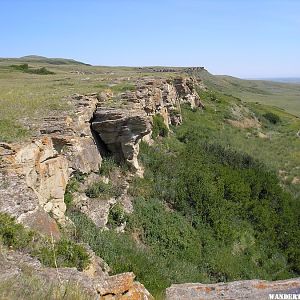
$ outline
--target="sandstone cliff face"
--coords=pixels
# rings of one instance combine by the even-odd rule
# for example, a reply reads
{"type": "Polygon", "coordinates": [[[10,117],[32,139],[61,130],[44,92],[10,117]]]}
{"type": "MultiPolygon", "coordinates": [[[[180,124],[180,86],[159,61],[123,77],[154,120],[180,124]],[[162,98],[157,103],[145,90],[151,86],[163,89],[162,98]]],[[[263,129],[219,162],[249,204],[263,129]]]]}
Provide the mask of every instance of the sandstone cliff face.
{"type": "Polygon", "coordinates": [[[96,131],[107,148],[113,154],[117,161],[122,162],[126,162],[133,167],[136,172],[139,168],[137,157],[139,150],[139,142],[143,137],[151,132],[151,125],[145,114],[142,110],[129,110],[99,107],[94,114],[94,117],[92,123],[92,128],[96,131]]]}
{"type": "Polygon", "coordinates": [[[269,294],[299,294],[300,290],[300,277],[295,279],[292,279],[270,282],[262,280],[252,280],[236,281],[227,283],[207,284],[194,283],[188,284],[175,284],[166,290],[166,300],[198,300],[202,299],[209,300],[229,299],[240,300],[246,299],[257,300],[269,299],[269,294]]]}
{"type": "MultiPolygon", "coordinates": [[[[0,176],[5,179],[0,186],[3,197],[0,203],[0,210],[10,213],[25,224],[41,229],[41,224],[45,222],[45,233],[53,229],[58,234],[54,219],[64,226],[68,221],[65,216],[66,206],[64,202],[64,195],[69,178],[75,171],[87,174],[98,171],[102,160],[100,153],[110,152],[119,162],[126,162],[137,174],[142,175],[142,169],[138,163],[139,144],[142,139],[151,140],[152,115],[159,114],[163,117],[166,125],[178,125],[182,122],[180,103],[188,103],[193,107],[203,107],[194,87],[196,83],[192,78],[179,78],[172,80],[148,79],[139,79],[136,83],[137,91],[124,93],[118,96],[122,107],[110,107],[110,101],[114,94],[108,93],[101,97],[97,94],[71,96],[65,100],[73,104],[74,109],[71,113],[65,112],[57,116],[53,115],[45,117],[38,128],[34,122],[27,124],[32,129],[34,137],[31,142],[20,144],[0,144],[0,176]],[[31,220],[38,219],[37,225],[31,220]]],[[[111,204],[108,200],[105,211],[109,211],[111,204]]]]}
{"type": "Polygon", "coordinates": [[[139,150],[139,144],[142,139],[149,140],[151,135],[152,116],[158,114],[162,116],[165,124],[168,128],[171,124],[176,126],[182,123],[181,108],[181,103],[187,103],[193,108],[199,107],[205,108],[195,90],[196,81],[191,78],[178,78],[173,80],[159,79],[147,79],[139,79],[136,84],[136,91],[132,92],[126,92],[120,95],[119,103],[122,103],[122,108],[110,108],[106,106],[110,99],[104,95],[94,115],[92,122],[92,128],[99,136],[102,144],[106,146],[108,151],[113,154],[117,160],[125,162],[137,172],[143,174],[138,162],[137,157],[139,150]]]}
{"type": "Polygon", "coordinates": [[[66,186],[70,176],[75,170],[86,173],[98,170],[101,163],[101,157],[95,144],[90,129],[90,117],[96,108],[97,98],[78,96],[72,99],[75,103],[76,110],[74,118],[67,116],[61,119],[53,117],[52,118],[46,117],[40,128],[39,133],[31,142],[23,144],[0,144],[1,165],[0,170],[0,175],[3,179],[0,188],[3,196],[0,201],[0,211],[7,212],[14,216],[25,224],[35,227],[41,231],[41,223],[45,223],[45,233],[49,234],[48,229],[52,228],[56,235],[58,230],[52,217],[57,220],[62,224],[66,224],[64,196],[66,186]],[[37,225],[34,221],[36,214],[39,220],[37,225]],[[45,212],[50,214],[50,218],[45,212]]]}

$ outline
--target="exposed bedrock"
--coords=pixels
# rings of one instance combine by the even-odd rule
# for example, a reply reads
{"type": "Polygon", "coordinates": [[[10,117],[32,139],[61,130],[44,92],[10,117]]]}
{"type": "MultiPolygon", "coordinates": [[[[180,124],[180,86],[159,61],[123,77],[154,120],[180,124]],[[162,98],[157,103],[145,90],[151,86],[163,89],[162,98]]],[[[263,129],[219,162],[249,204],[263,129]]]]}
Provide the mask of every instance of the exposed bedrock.
{"type": "MultiPolygon", "coordinates": [[[[268,294],[299,294],[300,290],[300,278],[293,279],[274,281],[273,282],[261,280],[245,280],[226,283],[206,284],[195,283],[185,284],[175,284],[166,290],[166,300],[197,300],[201,299],[210,300],[216,300],[227,299],[242,300],[247,299],[256,300],[271,299],[268,294]]],[[[275,299],[297,299],[295,298],[272,298],[275,299]]]]}
{"type": "Polygon", "coordinates": [[[137,171],[140,169],[137,158],[139,147],[139,142],[143,137],[151,132],[151,124],[149,119],[147,118],[146,113],[141,110],[131,110],[99,107],[94,114],[94,117],[92,123],[92,129],[98,133],[101,140],[105,145],[108,151],[113,154],[117,161],[122,162],[126,162],[137,171]]]}
{"type": "Polygon", "coordinates": [[[132,169],[138,173],[142,173],[141,167],[139,166],[137,158],[139,150],[139,144],[141,139],[147,140],[151,139],[152,117],[158,114],[162,116],[165,124],[169,129],[169,125],[180,125],[182,122],[181,107],[181,103],[187,103],[193,108],[199,107],[204,108],[199,96],[195,90],[196,80],[192,78],[162,79],[155,79],[143,78],[136,82],[136,90],[126,92],[120,95],[120,107],[116,108],[108,107],[107,103],[108,97],[103,95],[101,103],[98,106],[91,123],[91,127],[99,138],[98,144],[102,145],[102,148],[111,154],[120,162],[126,162],[132,169]]]}

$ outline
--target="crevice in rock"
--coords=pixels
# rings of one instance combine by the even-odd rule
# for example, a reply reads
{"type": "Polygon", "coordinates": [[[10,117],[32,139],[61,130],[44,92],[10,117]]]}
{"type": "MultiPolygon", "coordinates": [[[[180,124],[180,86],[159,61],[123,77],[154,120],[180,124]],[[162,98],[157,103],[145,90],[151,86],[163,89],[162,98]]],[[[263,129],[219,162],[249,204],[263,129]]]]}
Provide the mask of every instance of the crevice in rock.
{"type": "Polygon", "coordinates": [[[101,157],[107,157],[112,156],[112,154],[110,150],[109,150],[107,146],[101,138],[99,133],[93,129],[92,124],[94,117],[92,117],[90,121],[90,130],[95,143],[99,153],[100,153],[101,157]]]}

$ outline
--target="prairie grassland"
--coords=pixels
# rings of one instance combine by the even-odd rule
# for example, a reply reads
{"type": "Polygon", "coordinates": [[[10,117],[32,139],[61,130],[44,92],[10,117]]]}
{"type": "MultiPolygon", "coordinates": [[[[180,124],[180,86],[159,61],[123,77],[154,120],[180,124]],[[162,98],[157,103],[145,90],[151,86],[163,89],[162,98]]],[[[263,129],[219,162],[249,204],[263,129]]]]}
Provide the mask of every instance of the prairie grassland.
{"type": "Polygon", "coordinates": [[[210,88],[215,89],[224,93],[233,95],[240,98],[244,101],[251,102],[255,102],[280,108],[296,116],[300,117],[300,84],[284,83],[260,80],[244,80],[228,76],[214,76],[204,70],[198,74],[210,88]]]}

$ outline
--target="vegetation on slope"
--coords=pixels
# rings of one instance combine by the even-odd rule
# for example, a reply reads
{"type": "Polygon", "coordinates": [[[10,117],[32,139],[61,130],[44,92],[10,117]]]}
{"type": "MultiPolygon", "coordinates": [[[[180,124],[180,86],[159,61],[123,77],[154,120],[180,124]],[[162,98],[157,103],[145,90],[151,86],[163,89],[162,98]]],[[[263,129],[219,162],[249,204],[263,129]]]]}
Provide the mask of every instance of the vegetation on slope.
{"type": "MultiPolygon", "coordinates": [[[[71,217],[77,228],[77,238],[90,244],[94,251],[110,265],[115,273],[133,270],[139,280],[156,296],[162,295],[164,289],[173,283],[194,282],[214,282],[256,278],[272,280],[289,278],[300,274],[300,253],[298,247],[300,239],[299,221],[300,201],[283,189],[275,172],[260,161],[247,154],[233,149],[242,144],[241,149],[249,148],[249,133],[253,136],[251,142],[258,147],[261,139],[256,136],[256,128],[243,129],[233,127],[225,121],[232,117],[231,105],[243,105],[240,101],[232,97],[215,93],[213,98],[209,93],[201,96],[207,100],[207,110],[203,112],[184,109],[184,124],[175,129],[175,135],[156,141],[152,147],[142,143],[140,158],[145,168],[145,178],[135,178],[129,190],[134,198],[134,213],[128,216],[125,234],[109,231],[100,232],[88,218],[77,212],[72,212],[71,217]]],[[[289,117],[282,113],[280,117],[280,122],[276,124],[262,117],[263,130],[269,130],[283,130],[292,129],[289,117]]],[[[268,163],[267,151],[271,152],[269,144],[262,148],[261,158],[268,163]]],[[[266,113],[265,108],[255,105],[258,118],[266,113]]],[[[273,143],[282,143],[282,137],[269,141],[273,143]]],[[[292,153],[295,144],[291,143],[288,149],[292,153]]]]}

